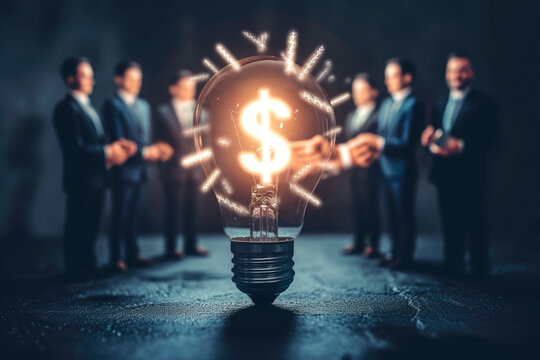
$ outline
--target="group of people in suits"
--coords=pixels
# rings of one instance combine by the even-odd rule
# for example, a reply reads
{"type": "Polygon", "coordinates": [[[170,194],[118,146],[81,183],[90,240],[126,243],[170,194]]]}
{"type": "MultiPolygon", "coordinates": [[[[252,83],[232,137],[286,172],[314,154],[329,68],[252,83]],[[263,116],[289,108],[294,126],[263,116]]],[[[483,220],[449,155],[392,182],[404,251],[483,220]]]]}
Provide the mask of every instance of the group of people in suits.
{"type": "MultiPolygon", "coordinates": [[[[470,58],[466,54],[452,53],[447,59],[446,78],[449,94],[436,102],[427,126],[424,106],[414,91],[416,71],[411,60],[400,58],[388,59],[384,74],[388,97],[378,106],[379,87],[368,73],[359,74],[352,80],[352,93],[356,108],[347,118],[344,128],[347,141],[334,148],[331,161],[335,167],[352,170],[351,182],[356,226],[354,242],[343,250],[344,254],[362,254],[369,258],[376,258],[381,266],[397,269],[409,268],[413,261],[416,234],[415,201],[418,176],[417,151],[419,142],[433,157],[429,178],[436,187],[444,242],[445,266],[450,274],[457,275],[463,272],[468,244],[473,276],[484,277],[489,273],[489,247],[485,225],[484,196],[488,153],[493,144],[496,121],[495,105],[491,99],[471,86],[475,75],[470,58]],[[380,226],[380,198],[381,194],[390,232],[392,250],[382,255],[379,250],[380,226]]],[[[165,258],[178,261],[185,255],[205,256],[208,252],[196,243],[195,213],[197,185],[202,179],[202,171],[196,168],[184,169],[179,163],[182,157],[195,151],[190,131],[195,108],[196,84],[187,70],[178,71],[169,81],[168,88],[171,100],[157,108],[153,117],[149,104],[138,96],[142,82],[142,68],[137,62],[121,61],[114,69],[114,81],[118,92],[104,102],[100,116],[90,101],[94,83],[92,66],[85,57],[69,57],[61,65],[61,75],[69,93],[54,107],[54,124],[62,150],[64,166],[63,186],[67,196],[67,213],[64,232],[65,273],[69,278],[78,280],[90,278],[96,273],[95,243],[98,233],[106,189],[110,186],[112,195],[112,215],[109,238],[110,248],[110,267],[113,272],[124,272],[130,267],[148,267],[151,261],[141,256],[137,244],[137,217],[140,211],[142,189],[147,179],[147,163],[158,163],[165,196],[165,258]],[[176,246],[179,218],[183,218],[184,251],[179,251],[176,246]]],[[[320,158],[324,157],[322,149],[329,149],[329,143],[323,137],[314,137],[307,147],[302,144],[303,152],[320,152],[320,158]]]]}
{"type": "Polygon", "coordinates": [[[158,163],[165,193],[167,215],[165,223],[166,259],[179,260],[185,255],[206,256],[208,251],[196,244],[195,223],[192,210],[196,204],[194,183],[201,175],[195,170],[181,169],[179,157],[194,150],[190,135],[184,142],[185,131],[191,128],[195,102],[196,85],[189,72],[181,71],[174,75],[169,84],[171,101],[159,107],[153,119],[149,104],[138,96],[142,83],[142,70],[140,65],[133,61],[122,61],[114,67],[114,81],[117,90],[115,94],[104,102],[101,116],[90,101],[94,85],[93,69],[88,59],[81,57],[69,57],[61,64],[61,77],[68,89],[66,96],[54,108],[53,121],[60,144],[63,157],[63,187],[67,197],[66,218],[63,239],[66,277],[75,280],[85,280],[94,277],[97,273],[94,247],[97,239],[106,191],[110,186],[112,197],[112,216],[109,236],[110,252],[110,270],[115,273],[125,272],[129,267],[136,268],[151,266],[151,261],[141,256],[137,245],[138,215],[140,211],[142,190],[147,178],[147,163],[158,163]],[[184,252],[177,250],[178,219],[184,216],[184,252]]]}
{"type": "MultiPolygon", "coordinates": [[[[475,89],[472,84],[475,75],[471,60],[466,54],[453,53],[447,58],[446,77],[449,94],[437,101],[427,124],[424,106],[414,91],[415,67],[410,60],[399,58],[388,59],[384,73],[385,83],[389,95],[377,108],[376,101],[380,90],[369,74],[359,74],[352,81],[352,93],[356,108],[347,118],[344,128],[348,141],[337,146],[332,155],[333,165],[342,169],[352,168],[351,185],[355,213],[356,227],[354,242],[343,250],[344,254],[362,254],[369,258],[377,258],[379,265],[397,269],[404,269],[412,266],[416,234],[415,201],[418,176],[417,151],[419,143],[433,156],[429,177],[430,181],[436,186],[444,244],[445,268],[450,275],[462,275],[465,269],[465,258],[468,244],[471,272],[474,277],[483,278],[489,274],[489,245],[486,231],[484,203],[487,159],[495,137],[496,115],[495,105],[491,98],[475,89]],[[385,254],[379,253],[380,222],[379,195],[382,195],[392,246],[391,251],[385,254]]],[[[310,145],[310,149],[321,149],[326,147],[310,145]]],[[[313,142],[327,141],[317,136],[313,142]]]]}

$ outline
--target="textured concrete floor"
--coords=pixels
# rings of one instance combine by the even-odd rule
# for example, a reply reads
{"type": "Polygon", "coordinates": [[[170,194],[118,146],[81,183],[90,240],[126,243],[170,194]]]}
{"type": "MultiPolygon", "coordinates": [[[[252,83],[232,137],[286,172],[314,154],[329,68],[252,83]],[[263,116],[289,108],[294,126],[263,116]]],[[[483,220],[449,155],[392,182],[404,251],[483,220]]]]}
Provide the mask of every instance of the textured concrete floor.
{"type": "MultiPolygon", "coordinates": [[[[342,235],[304,235],[297,240],[295,247],[296,277],[290,288],[276,300],[275,306],[261,309],[251,306],[250,300],[236,289],[231,281],[229,243],[223,236],[206,236],[200,242],[212,252],[207,259],[190,258],[176,263],[158,263],[152,268],[82,284],[65,284],[56,276],[28,276],[28,272],[55,273],[60,256],[57,246],[43,247],[30,268],[15,256],[3,257],[3,271],[11,271],[2,283],[1,328],[1,358],[124,359],[254,359],[275,358],[298,359],[404,359],[411,358],[442,359],[535,358],[539,331],[539,269],[534,258],[517,261],[511,259],[509,250],[502,248],[495,253],[494,279],[484,284],[438,276],[436,262],[440,260],[440,243],[436,238],[421,237],[416,255],[420,262],[415,272],[393,272],[376,267],[373,262],[357,257],[342,257],[338,251],[351,237],[342,235]]],[[[144,255],[156,256],[163,250],[162,242],[148,237],[141,242],[144,255]]],[[[102,238],[97,247],[101,263],[106,260],[106,245],[102,238]]]]}

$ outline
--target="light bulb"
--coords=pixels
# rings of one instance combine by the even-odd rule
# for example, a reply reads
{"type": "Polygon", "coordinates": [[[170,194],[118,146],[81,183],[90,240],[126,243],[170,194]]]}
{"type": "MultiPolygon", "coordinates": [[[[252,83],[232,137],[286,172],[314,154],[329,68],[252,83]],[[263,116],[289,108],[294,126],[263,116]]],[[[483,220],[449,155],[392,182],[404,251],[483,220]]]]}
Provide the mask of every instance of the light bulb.
{"type": "MultiPolygon", "coordinates": [[[[282,59],[269,56],[258,56],[240,60],[222,69],[211,78],[203,89],[198,99],[194,119],[195,132],[194,139],[198,156],[207,177],[202,186],[203,191],[212,187],[219,203],[224,230],[229,237],[233,259],[233,281],[239,290],[247,294],[254,303],[272,303],[278,295],[288,288],[294,278],[293,259],[294,241],[303,226],[305,212],[308,201],[320,206],[320,201],[312,194],[323,172],[320,164],[299,162],[293,157],[290,146],[298,141],[310,139],[317,135],[324,136],[335,124],[334,113],[326,93],[311,75],[299,77],[303,69],[295,65],[292,72],[282,59]]],[[[328,139],[331,145],[323,157],[327,161],[335,140],[335,135],[330,135],[328,139]]]]}

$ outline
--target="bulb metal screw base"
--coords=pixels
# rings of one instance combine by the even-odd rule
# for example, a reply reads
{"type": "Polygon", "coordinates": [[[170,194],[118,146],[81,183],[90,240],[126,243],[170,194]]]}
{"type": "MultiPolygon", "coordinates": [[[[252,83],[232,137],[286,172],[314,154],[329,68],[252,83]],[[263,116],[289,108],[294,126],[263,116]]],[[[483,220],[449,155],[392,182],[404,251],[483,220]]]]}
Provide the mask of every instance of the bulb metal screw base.
{"type": "Polygon", "coordinates": [[[288,238],[280,238],[275,242],[249,242],[249,238],[243,238],[241,239],[231,239],[231,250],[233,254],[233,267],[232,269],[233,275],[232,279],[238,289],[249,296],[256,305],[267,305],[273,303],[276,298],[289,287],[293,280],[295,273],[293,269],[294,262],[292,259],[294,252],[294,239],[288,238]]]}

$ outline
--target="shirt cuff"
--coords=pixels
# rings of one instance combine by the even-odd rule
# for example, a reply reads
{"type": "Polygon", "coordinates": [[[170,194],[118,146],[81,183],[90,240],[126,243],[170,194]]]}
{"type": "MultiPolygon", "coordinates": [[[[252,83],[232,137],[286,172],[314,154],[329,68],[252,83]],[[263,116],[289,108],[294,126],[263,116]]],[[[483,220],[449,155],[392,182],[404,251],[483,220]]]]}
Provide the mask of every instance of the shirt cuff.
{"type": "Polygon", "coordinates": [[[384,150],[386,142],[384,138],[380,136],[378,136],[377,143],[378,150],[381,152],[384,150]]]}
{"type": "Polygon", "coordinates": [[[345,144],[340,144],[339,146],[338,144],[338,149],[341,162],[341,165],[343,169],[347,169],[352,167],[352,160],[348,146],[345,144]]]}

